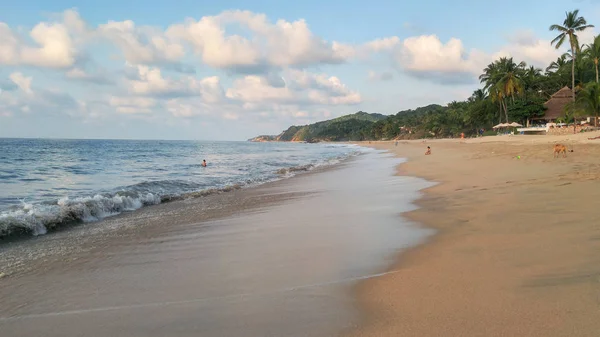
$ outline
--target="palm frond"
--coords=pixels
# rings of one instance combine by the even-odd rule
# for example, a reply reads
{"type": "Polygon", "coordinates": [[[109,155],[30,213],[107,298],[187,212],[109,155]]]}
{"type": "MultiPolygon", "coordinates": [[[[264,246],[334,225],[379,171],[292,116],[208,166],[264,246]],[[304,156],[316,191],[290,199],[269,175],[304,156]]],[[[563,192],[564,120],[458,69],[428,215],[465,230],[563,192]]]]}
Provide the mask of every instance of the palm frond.
{"type": "Polygon", "coordinates": [[[556,49],[558,49],[561,47],[565,40],[567,35],[565,33],[558,35],[556,38],[551,41],[551,45],[555,45],[556,49]]]}
{"type": "Polygon", "coordinates": [[[581,25],[574,29],[577,31],[583,31],[588,28],[593,28],[596,26],[589,24],[591,25],[586,25],[584,22],[584,25],[581,25]]]}
{"type": "Polygon", "coordinates": [[[568,29],[562,26],[555,24],[554,24],[549,27],[550,32],[551,31],[555,31],[566,32],[568,29]]]}

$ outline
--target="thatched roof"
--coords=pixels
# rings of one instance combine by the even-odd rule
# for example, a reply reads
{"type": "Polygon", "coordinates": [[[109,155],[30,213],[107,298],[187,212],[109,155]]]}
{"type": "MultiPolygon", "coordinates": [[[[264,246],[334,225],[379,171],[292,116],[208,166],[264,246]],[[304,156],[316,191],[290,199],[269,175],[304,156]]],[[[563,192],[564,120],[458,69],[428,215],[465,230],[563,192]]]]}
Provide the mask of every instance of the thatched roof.
{"type": "Polygon", "coordinates": [[[565,115],[564,109],[567,104],[572,101],[573,97],[572,90],[567,86],[565,86],[551,96],[549,100],[544,103],[547,109],[544,116],[536,118],[534,119],[549,120],[554,120],[561,117],[565,115]]]}

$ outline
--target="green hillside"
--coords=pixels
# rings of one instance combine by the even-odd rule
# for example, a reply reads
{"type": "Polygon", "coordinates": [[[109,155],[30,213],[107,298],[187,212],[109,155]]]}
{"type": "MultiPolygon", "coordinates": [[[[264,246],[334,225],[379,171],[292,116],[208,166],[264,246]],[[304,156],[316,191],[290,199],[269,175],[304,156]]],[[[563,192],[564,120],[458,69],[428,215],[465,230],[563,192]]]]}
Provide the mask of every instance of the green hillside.
{"type": "Polygon", "coordinates": [[[369,133],[374,123],[385,119],[389,116],[375,113],[368,113],[360,111],[353,114],[343,116],[333,119],[302,126],[292,126],[277,136],[273,137],[274,140],[279,141],[346,141],[370,139],[369,133]]]}
{"type": "Polygon", "coordinates": [[[425,115],[438,112],[443,112],[446,108],[435,104],[411,110],[400,111],[395,115],[388,116],[376,113],[369,113],[360,111],[356,113],[342,116],[337,118],[302,126],[291,126],[280,134],[276,136],[259,136],[249,140],[251,141],[306,141],[310,142],[321,141],[355,141],[370,140],[396,137],[404,132],[412,134],[404,125],[410,125],[417,124],[420,118],[425,115]]]}

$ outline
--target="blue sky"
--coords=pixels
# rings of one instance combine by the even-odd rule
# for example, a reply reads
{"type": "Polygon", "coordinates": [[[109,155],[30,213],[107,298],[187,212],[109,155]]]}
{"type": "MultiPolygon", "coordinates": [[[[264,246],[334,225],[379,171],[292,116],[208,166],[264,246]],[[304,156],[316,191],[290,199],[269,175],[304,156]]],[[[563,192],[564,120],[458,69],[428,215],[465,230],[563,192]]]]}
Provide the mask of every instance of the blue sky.
{"type": "MultiPolygon", "coordinates": [[[[505,0],[499,7],[483,1],[326,1],[283,2],[269,1],[102,1],[31,1],[9,2],[1,0],[0,8],[0,137],[113,138],[242,140],[258,134],[275,134],[293,124],[304,124],[362,110],[387,114],[432,103],[443,104],[468,97],[478,86],[477,77],[482,68],[499,56],[508,55],[543,68],[560,54],[548,42],[555,36],[547,29],[552,23],[562,23],[566,11],[577,9],[592,24],[600,24],[600,2],[587,0],[558,2],[505,0]]],[[[582,34],[583,41],[591,39],[596,33],[596,29],[582,34]]]]}

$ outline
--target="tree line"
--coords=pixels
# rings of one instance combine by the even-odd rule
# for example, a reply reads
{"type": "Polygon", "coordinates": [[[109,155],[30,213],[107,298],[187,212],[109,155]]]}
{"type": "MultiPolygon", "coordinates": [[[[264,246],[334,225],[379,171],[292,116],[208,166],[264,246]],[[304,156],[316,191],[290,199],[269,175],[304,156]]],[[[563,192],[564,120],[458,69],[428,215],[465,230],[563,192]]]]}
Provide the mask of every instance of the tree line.
{"type": "Polygon", "coordinates": [[[362,128],[356,137],[360,140],[377,139],[438,137],[452,137],[464,133],[468,135],[478,134],[482,129],[490,130],[493,125],[505,122],[517,122],[523,125],[528,118],[544,116],[545,110],[544,103],[554,93],[567,85],[573,92],[573,102],[567,105],[561,121],[571,122],[578,116],[598,116],[600,109],[599,65],[600,61],[600,35],[595,37],[592,43],[583,45],[579,43],[579,33],[592,27],[583,16],[579,16],[579,9],[567,13],[562,24],[553,24],[548,28],[558,34],[550,43],[557,49],[568,44],[569,49],[544,69],[535,67],[509,57],[502,57],[486,66],[479,78],[482,88],[475,90],[469,98],[464,101],[453,101],[446,106],[432,105],[412,110],[402,111],[385,119],[375,122],[371,128],[362,128]]]}

